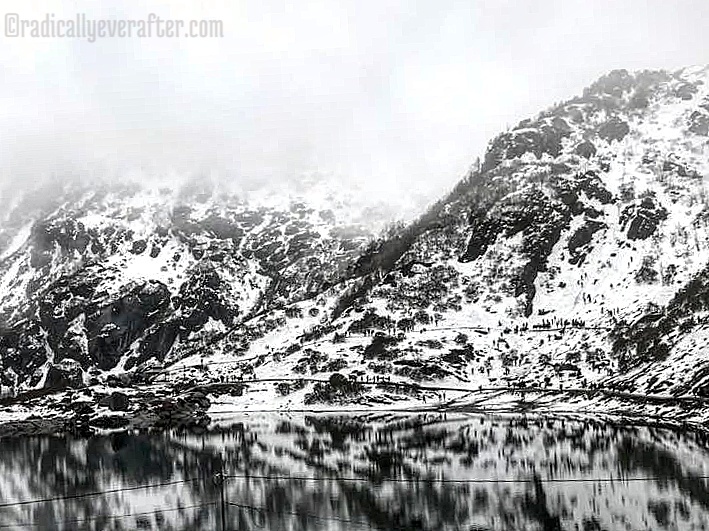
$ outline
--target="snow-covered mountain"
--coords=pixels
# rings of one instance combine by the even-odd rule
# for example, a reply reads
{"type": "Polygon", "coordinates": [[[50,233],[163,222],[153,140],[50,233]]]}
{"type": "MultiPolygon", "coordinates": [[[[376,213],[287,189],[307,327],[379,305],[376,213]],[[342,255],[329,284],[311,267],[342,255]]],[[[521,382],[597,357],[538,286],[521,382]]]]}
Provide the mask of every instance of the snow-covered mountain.
{"type": "MultiPolygon", "coordinates": [[[[144,187],[134,181],[117,185],[71,183],[6,194],[8,206],[0,235],[0,313],[3,325],[1,345],[5,384],[27,379],[28,385],[46,384],[47,372],[60,362],[79,362],[82,371],[73,371],[75,377],[92,368],[104,371],[129,369],[148,360],[177,356],[181,348],[208,340],[261,311],[313,297],[335,282],[371,240],[373,232],[382,229],[402,212],[381,203],[357,201],[358,191],[335,190],[326,179],[312,179],[303,191],[282,183],[277,192],[261,187],[251,190],[225,191],[207,181],[190,181],[176,189],[152,183],[144,187]]],[[[233,346],[238,350],[248,348],[248,344],[233,346]]]]}
{"type": "MultiPolygon", "coordinates": [[[[128,185],[67,186],[8,196],[0,225],[0,350],[5,384],[17,380],[25,387],[74,384],[159,363],[180,367],[204,361],[212,366],[199,377],[214,380],[242,371],[268,377],[359,373],[409,381],[436,380],[482,384],[513,382],[580,386],[599,381],[627,390],[703,394],[709,386],[709,364],[702,350],[709,333],[705,320],[709,302],[709,217],[704,176],[709,174],[709,68],[687,68],[676,73],[611,71],[578,96],[526,120],[492,140],[483,161],[447,195],[411,222],[390,225],[393,213],[374,208],[366,196],[314,183],[292,193],[232,192],[198,182],[178,188],[128,185]]],[[[312,402],[349,399],[342,392],[310,384],[282,390],[279,400],[312,402]]]]}

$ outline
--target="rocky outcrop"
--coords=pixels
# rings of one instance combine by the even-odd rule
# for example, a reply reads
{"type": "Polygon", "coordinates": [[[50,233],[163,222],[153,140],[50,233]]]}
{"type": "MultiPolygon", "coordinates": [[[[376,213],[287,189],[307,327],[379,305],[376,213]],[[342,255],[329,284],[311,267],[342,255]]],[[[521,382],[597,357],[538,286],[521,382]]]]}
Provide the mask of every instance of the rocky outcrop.
{"type": "Polygon", "coordinates": [[[101,369],[111,369],[115,366],[134,341],[138,340],[148,328],[159,320],[170,307],[170,294],[166,286],[156,281],[149,281],[132,290],[123,296],[106,304],[93,309],[86,317],[86,330],[88,338],[88,355],[90,363],[101,369]]]}
{"type": "Polygon", "coordinates": [[[579,143],[574,149],[575,153],[587,159],[588,159],[595,155],[597,151],[596,147],[592,142],[588,140],[583,140],[585,141],[579,143]]]}
{"type": "Polygon", "coordinates": [[[483,170],[488,171],[493,169],[504,160],[520,157],[526,153],[530,153],[541,159],[543,153],[555,157],[560,153],[562,140],[569,135],[569,128],[565,120],[559,118],[555,120],[545,120],[539,123],[531,124],[527,127],[500,135],[493,141],[485,156],[483,170]]]}
{"type": "Polygon", "coordinates": [[[72,388],[79,388],[84,385],[83,378],[83,372],[81,367],[78,362],[71,360],[66,360],[60,363],[52,364],[48,367],[44,388],[47,389],[58,390],[72,388]]]}
{"type": "MultiPolygon", "coordinates": [[[[619,357],[622,370],[626,371],[637,367],[645,363],[665,360],[671,351],[670,342],[676,342],[684,335],[689,333],[700,324],[693,315],[706,311],[709,307],[709,268],[705,268],[680,290],[664,308],[655,308],[651,311],[646,311],[643,316],[632,324],[620,323],[613,332],[613,350],[619,357]]],[[[687,389],[697,382],[685,382],[687,389]]]]}
{"type": "Polygon", "coordinates": [[[210,406],[210,401],[203,392],[196,390],[183,396],[172,399],[165,398],[154,401],[148,409],[148,414],[156,417],[156,427],[187,429],[198,433],[202,432],[211,421],[210,417],[205,413],[210,406]]]}
{"type": "Polygon", "coordinates": [[[630,131],[628,123],[621,119],[614,117],[602,124],[598,129],[598,136],[603,139],[609,142],[616,140],[619,141],[623,139],[630,131]]]}
{"type": "Polygon", "coordinates": [[[199,264],[195,269],[191,271],[190,276],[183,284],[175,301],[175,309],[180,319],[180,324],[190,330],[198,330],[211,318],[229,325],[233,323],[238,313],[238,308],[228,297],[228,289],[227,282],[222,278],[215,266],[207,262],[199,264]]]}
{"type": "Polygon", "coordinates": [[[585,223],[580,227],[570,236],[567,247],[571,255],[569,262],[574,265],[580,265],[584,260],[590,250],[589,245],[592,241],[594,234],[603,229],[607,228],[606,224],[602,222],[590,219],[586,219],[585,223]]]}
{"type": "Polygon", "coordinates": [[[39,370],[48,360],[47,344],[43,336],[42,329],[38,321],[25,321],[10,329],[0,329],[0,351],[5,370],[2,375],[2,384],[7,385],[15,385],[15,377],[20,381],[27,380],[33,385],[38,385],[40,376],[39,370]],[[6,370],[12,371],[13,377],[6,370]]]}
{"type": "Polygon", "coordinates": [[[626,207],[622,212],[620,218],[621,227],[625,230],[627,227],[627,237],[631,240],[646,239],[653,235],[661,222],[667,218],[667,210],[659,204],[653,196],[648,196],[643,198],[640,202],[626,207]]]}
{"type": "Polygon", "coordinates": [[[709,135],[709,114],[706,110],[702,109],[693,112],[690,116],[688,120],[688,130],[693,133],[698,135],[705,136],[709,135]]]}
{"type": "Polygon", "coordinates": [[[698,87],[693,83],[687,82],[683,82],[678,85],[675,90],[675,96],[683,100],[691,100],[698,91],[698,87]]]}
{"type": "Polygon", "coordinates": [[[106,407],[112,411],[122,411],[124,412],[130,410],[130,399],[128,395],[121,392],[116,391],[108,395],[103,399],[98,404],[106,407]]]}

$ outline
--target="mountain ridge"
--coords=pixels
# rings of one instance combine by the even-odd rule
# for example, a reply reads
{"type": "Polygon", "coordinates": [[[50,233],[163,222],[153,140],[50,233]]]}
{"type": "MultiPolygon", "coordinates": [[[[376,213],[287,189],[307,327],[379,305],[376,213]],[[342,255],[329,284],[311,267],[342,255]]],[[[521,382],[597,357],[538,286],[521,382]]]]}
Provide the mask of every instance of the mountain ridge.
{"type": "MultiPolygon", "coordinates": [[[[359,222],[341,224],[342,209],[313,207],[305,199],[270,208],[197,186],[179,191],[89,190],[43,216],[40,209],[18,205],[5,216],[4,247],[0,256],[0,311],[6,326],[0,333],[3,384],[24,388],[100,384],[110,375],[163,364],[189,367],[205,356],[208,362],[235,367],[193,376],[210,381],[236,372],[266,377],[344,373],[389,377],[403,381],[453,381],[479,385],[499,382],[546,385],[601,384],[627,391],[704,395],[709,387],[709,369],[701,350],[709,292],[705,280],[709,259],[705,177],[708,173],[709,93],[707,68],[694,67],[674,72],[616,70],[598,79],[580,95],[529,118],[491,140],[484,158],[449,193],[408,224],[394,224],[378,236],[359,222]]],[[[315,392],[307,386],[282,397],[298,403],[315,392]]],[[[367,209],[361,206],[359,220],[368,219],[367,209]]]]}

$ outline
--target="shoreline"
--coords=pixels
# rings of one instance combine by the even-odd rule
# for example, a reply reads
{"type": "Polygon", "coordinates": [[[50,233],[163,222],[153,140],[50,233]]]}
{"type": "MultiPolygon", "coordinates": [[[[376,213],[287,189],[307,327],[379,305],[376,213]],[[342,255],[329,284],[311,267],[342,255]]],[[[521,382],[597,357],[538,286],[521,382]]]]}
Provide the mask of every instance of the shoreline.
{"type": "Polygon", "coordinates": [[[425,385],[396,382],[366,383],[374,393],[360,395],[342,402],[305,405],[302,400],[278,403],[261,389],[253,389],[254,385],[276,382],[306,380],[324,382],[328,380],[291,378],[252,380],[232,384],[214,383],[192,386],[185,389],[167,389],[156,386],[126,389],[86,388],[36,396],[28,401],[14,400],[0,411],[0,438],[50,434],[73,434],[80,436],[129,430],[155,430],[184,429],[203,433],[226,417],[257,414],[325,414],[334,415],[392,413],[406,415],[434,413],[487,415],[580,417],[636,425],[648,425],[709,432],[709,400],[703,397],[644,395],[611,390],[589,389],[556,389],[489,387],[469,389],[447,385],[425,385]],[[106,397],[114,394],[126,396],[133,407],[117,411],[102,405],[106,397]],[[448,400],[430,401],[421,398],[427,393],[447,393],[458,394],[448,400]],[[391,395],[385,392],[390,388],[403,388],[408,394],[391,395]]]}

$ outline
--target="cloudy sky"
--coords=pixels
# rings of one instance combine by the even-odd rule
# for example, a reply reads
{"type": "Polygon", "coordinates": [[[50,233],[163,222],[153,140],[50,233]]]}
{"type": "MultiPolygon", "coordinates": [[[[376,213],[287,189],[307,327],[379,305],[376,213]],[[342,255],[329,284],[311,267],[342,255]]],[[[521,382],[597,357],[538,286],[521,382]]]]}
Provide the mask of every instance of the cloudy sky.
{"type": "Polygon", "coordinates": [[[454,184],[497,132],[559,100],[570,98],[603,73],[615,68],[670,68],[707,63],[709,36],[704,26],[709,17],[709,1],[527,1],[481,0],[451,1],[377,0],[277,2],[268,0],[179,2],[146,1],[37,2],[4,0],[1,8],[26,20],[52,13],[56,19],[76,17],[144,19],[152,12],[166,19],[222,19],[224,38],[108,38],[99,40],[1,37],[0,138],[3,153],[0,169],[5,179],[30,180],[45,172],[141,169],[145,172],[217,172],[231,179],[295,177],[311,171],[396,189],[442,190],[454,184]]]}

